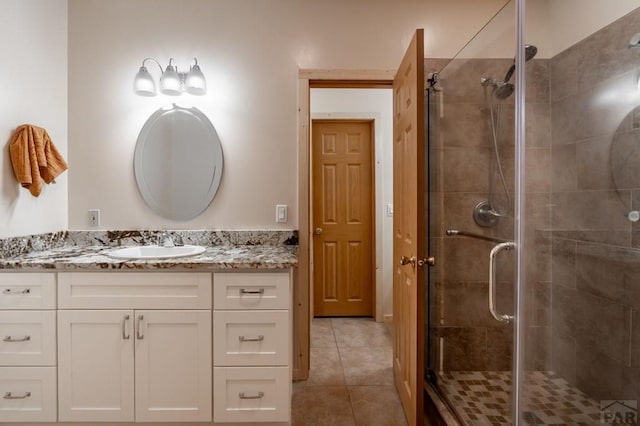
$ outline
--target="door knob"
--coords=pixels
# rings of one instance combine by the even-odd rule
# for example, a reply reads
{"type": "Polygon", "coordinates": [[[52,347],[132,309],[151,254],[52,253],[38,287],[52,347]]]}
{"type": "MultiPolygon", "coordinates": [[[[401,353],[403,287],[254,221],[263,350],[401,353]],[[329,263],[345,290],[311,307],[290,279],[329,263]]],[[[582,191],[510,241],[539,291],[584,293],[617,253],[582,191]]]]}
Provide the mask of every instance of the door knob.
{"type": "Polygon", "coordinates": [[[430,266],[432,267],[436,265],[436,262],[435,257],[431,256],[430,256],[423,259],[418,260],[418,262],[417,262],[419,267],[424,267],[425,265],[430,266]]]}
{"type": "Polygon", "coordinates": [[[317,235],[321,235],[323,233],[323,229],[319,227],[315,229],[314,234],[317,235]]]}
{"type": "Polygon", "coordinates": [[[402,266],[410,264],[415,267],[416,261],[416,257],[414,256],[411,257],[401,256],[399,264],[402,266]]]}

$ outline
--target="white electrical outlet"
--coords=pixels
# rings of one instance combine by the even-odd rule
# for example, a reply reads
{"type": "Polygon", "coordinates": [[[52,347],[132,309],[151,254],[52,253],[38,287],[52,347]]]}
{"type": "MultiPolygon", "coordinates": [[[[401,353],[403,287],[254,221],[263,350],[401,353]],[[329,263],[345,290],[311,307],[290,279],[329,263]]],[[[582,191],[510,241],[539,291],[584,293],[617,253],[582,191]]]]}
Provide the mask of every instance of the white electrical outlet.
{"type": "Polygon", "coordinates": [[[89,225],[92,227],[99,227],[100,225],[100,210],[96,209],[91,209],[93,210],[88,210],[89,221],[89,225]]]}
{"type": "Polygon", "coordinates": [[[286,205],[277,205],[276,208],[276,222],[279,223],[286,223],[288,220],[288,206],[286,205]]]}

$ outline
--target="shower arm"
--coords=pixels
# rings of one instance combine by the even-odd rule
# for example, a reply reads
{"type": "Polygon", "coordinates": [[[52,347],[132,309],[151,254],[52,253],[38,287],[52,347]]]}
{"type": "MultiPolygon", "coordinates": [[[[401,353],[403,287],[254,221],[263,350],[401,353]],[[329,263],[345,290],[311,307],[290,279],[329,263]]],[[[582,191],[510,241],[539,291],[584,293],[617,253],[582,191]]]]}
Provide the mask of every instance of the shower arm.
{"type": "Polygon", "coordinates": [[[447,236],[464,236],[476,239],[488,241],[493,242],[501,243],[510,242],[507,240],[495,237],[492,237],[465,231],[453,229],[448,229],[445,231],[447,236]]]}

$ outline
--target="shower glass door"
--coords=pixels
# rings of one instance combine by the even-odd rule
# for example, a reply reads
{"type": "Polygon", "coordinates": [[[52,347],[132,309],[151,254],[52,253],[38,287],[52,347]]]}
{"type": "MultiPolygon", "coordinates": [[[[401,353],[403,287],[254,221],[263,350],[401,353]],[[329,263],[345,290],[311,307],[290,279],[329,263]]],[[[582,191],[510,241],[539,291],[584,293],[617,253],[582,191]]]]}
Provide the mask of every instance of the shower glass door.
{"type": "Polygon", "coordinates": [[[439,261],[428,273],[426,380],[465,425],[509,424],[528,425],[563,424],[571,425],[638,424],[638,403],[640,399],[640,48],[640,9],[635,1],[512,0],[451,60],[425,60],[425,73],[437,72],[428,85],[429,239],[429,253],[439,261]],[[523,30],[522,56],[515,67],[516,35],[523,30]],[[523,10],[524,26],[516,29],[516,10],[523,10]],[[515,117],[524,117],[522,132],[516,132],[515,117]],[[522,152],[520,166],[516,163],[516,151],[522,152]],[[518,242],[516,250],[502,242],[518,242]],[[515,321],[504,320],[515,313],[519,305],[515,321]]]}
{"type": "Polygon", "coordinates": [[[518,424],[636,424],[640,385],[640,237],[638,225],[640,202],[640,95],[639,87],[640,51],[633,42],[640,39],[640,10],[638,2],[558,1],[519,0],[525,9],[524,41],[540,46],[540,54],[535,60],[535,73],[526,73],[526,103],[522,106],[526,114],[524,190],[520,201],[524,211],[524,251],[523,280],[519,283],[523,301],[519,331],[522,336],[518,424]]]}
{"type": "Polygon", "coordinates": [[[514,326],[510,318],[514,308],[514,250],[510,244],[514,238],[514,132],[515,90],[514,59],[515,45],[514,2],[508,2],[474,39],[450,61],[426,60],[424,70],[438,73],[428,86],[429,159],[429,253],[438,259],[436,266],[429,270],[427,379],[463,423],[471,425],[511,423],[513,347],[514,326]]]}

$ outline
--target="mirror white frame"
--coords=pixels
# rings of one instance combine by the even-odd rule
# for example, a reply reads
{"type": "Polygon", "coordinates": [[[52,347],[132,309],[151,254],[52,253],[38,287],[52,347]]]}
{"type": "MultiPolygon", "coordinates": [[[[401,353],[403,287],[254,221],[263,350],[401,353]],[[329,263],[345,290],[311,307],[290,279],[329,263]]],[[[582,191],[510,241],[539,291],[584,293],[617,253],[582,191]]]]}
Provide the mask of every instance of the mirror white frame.
{"type": "Polygon", "coordinates": [[[154,112],[144,124],[138,137],[134,154],[134,174],[139,191],[146,204],[156,213],[165,218],[180,221],[192,220],[206,210],[215,197],[221,181],[223,168],[223,154],[220,140],[213,125],[204,113],[195,107],[187,107],[171,104],[154,112]]]}

